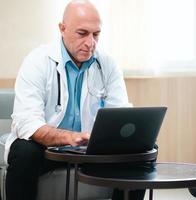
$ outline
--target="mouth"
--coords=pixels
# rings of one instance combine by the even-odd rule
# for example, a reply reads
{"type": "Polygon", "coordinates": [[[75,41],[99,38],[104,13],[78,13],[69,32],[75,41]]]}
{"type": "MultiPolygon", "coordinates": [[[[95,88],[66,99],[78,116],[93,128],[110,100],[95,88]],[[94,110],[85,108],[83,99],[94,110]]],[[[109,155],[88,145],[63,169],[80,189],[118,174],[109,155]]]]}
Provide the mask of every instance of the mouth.
{"type": "Polygon", "coordinates": [[[92,49],[91,51],[87,50],[82,50],[81,49],[80,54],[85,57],[90,57],[93,53],[92,49]]]}
{"type": "Polygon", "coordinates": [[[92,53],[92,50],[81,50],[81,52],[89,54],[92,53]]]}
{"type": "Polygon", "coordinates": [[[85,61],[89,59],[93,54],[94,53],[94,49],[80,49],[78,52],[78,58],[83,61],[85,61]]]}

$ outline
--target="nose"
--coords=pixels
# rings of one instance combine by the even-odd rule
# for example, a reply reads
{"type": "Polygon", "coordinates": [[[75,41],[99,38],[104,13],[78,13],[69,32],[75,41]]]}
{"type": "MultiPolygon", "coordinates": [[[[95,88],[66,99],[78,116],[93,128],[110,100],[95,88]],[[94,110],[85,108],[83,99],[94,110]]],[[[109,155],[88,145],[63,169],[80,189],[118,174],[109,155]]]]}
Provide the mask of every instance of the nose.
{"type": "Polygon", "coordinates": [[[88,48],[92,48],[95,44],[96,42],[93,36],[93,34],[89,34],[86,39],[85,44],[88,48]]]}

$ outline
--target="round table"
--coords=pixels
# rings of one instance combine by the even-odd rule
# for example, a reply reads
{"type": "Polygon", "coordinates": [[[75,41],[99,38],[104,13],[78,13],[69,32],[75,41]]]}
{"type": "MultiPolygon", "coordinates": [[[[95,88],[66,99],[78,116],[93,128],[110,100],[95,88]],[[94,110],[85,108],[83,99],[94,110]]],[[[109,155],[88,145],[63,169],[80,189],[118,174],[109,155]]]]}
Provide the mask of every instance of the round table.
{"type": "Polygon", "coordinates": [[[90,184],[101,186],[105,186],[115,188],[123,189],[125,192],[124,200],[129,200],[128,193],[129,190],[144,189],[150,189],[150,193],[149,198],[151,200],[153,199],[153,189],[162,189],[187,188],[196,187],[196,164],[178,163],[157,163],[155,167],[149,167],[145,166],[135,167],[127,165],[121,167],[117,166],[112,168],[106,168],[108,167],[103,168],[91,169],[82,169],[77,172],[77,177],[78,181],[85,183],[90,184]]]}
{"type": "Polygon", "coordinates": [[[97,166],[98,163],[99,167],[99,168],[103,167],[108,164],[110,165],[115,163],[116,164],[123,164],[128,162],[131,163],[141,163],[143,162],[154,163],[157,157],[158,152],[157,149],[153,149],[144,153],[130,154],[109,155],[96,155],[78,154],[63,152],[55,152],[51,149],[47,149],[45,152],[45,157],[50,160],[67,163],[67,169],[66,190],[66,200],[70,199],[69,198],[69,194],[70,174],[71,164],[74,164],[75,171],[74,186],[74,200],[77,200],[78,182],[78,178],[77,174],[78,170],[78,164],[82,164],[87,163],[83,169],[85,168],[86,169],[94,164],[97,166]]]}

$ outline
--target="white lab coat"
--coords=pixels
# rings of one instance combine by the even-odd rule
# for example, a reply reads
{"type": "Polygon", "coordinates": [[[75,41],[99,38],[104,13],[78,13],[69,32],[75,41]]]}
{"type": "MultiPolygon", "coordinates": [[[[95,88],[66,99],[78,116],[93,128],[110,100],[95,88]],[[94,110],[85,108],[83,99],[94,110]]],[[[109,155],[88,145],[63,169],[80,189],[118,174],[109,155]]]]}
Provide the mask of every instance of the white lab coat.
{"type": "MultiPolygon", "coordinates": [[[[7,161],[10,146],[15,139],[19,138],[28,140],[34,133],[37,129],[46,124],[57,127],[63,118],[65,113],[69,97],[67,85],[66,73],[62,62],[60,40],[59,40],[49,45],[43,45],[33,51],[25,58],[18,75],[15,86],[15,95],[14,110],[12,116],[13,120],[12,127],[12,132],[7,139],[5,147],[5,161],[7,161]],[[58,112],[54,111],[57,104],[58,94],[57,73],[56,69],[60,72],[61,90],[61,99],[62,109],[58,112]]],[[[104,77],[107,94],[107,98],[105,100],[105,107],[128,106],[128,101],[126,89],[122,74],[110,57],[103,52],[97,50],[95,54],[101,65],[104,77]]],[[[92,128],[97,111],[99,109],[100,101],[88,93],[88,87],[87,83],[97,88],[102,88],[102,83],[97,83],[96,79],[97,79],[100,73],[98,72],[97,63],[93,63],[89,70],[89,77],[87,82],[87,72],[85,72],[83,81],[80,106],[81,114],[81,130],[90,132],[92,128]]]]}

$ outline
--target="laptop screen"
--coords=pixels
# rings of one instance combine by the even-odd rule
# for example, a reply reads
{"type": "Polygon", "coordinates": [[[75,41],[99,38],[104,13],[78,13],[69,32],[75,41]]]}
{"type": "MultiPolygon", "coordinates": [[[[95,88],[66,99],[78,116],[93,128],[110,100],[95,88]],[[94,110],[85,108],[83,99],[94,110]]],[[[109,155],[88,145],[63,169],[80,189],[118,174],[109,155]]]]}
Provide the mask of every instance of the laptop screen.
{"type": "Polygon", "coordinates": [[[133,107],[129,108],[127,107],[125,108],[103,108],[98,111],[89,142],[87,149],[86,154],[125,154],[146,152],[147,151],[153,149],[164,117],[167,109],[166,107],[133,107]]]}

